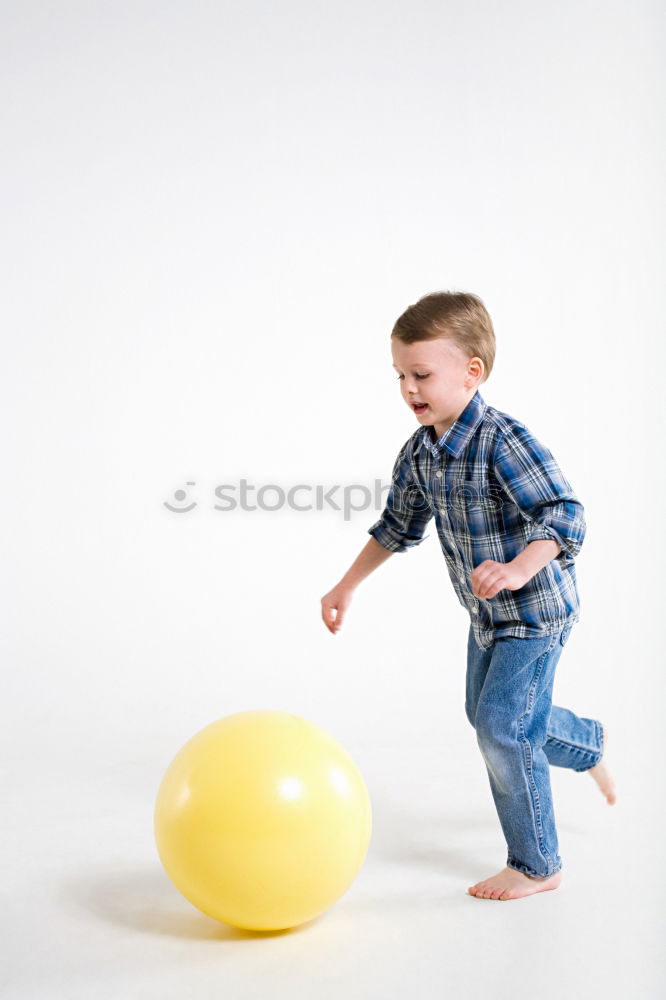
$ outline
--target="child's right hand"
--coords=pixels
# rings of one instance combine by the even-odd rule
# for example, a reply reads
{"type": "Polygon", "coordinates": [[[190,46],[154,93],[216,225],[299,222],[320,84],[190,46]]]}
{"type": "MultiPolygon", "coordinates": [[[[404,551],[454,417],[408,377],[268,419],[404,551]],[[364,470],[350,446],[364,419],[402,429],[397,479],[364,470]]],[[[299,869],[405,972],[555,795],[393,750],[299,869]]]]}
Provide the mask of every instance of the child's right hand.
{"type": "Polygon", "coordinates": [[[347,609],[352,601],[353,591],[351,588],[338,584],[328,593],[321,600],[321,612],[324,623],[331,633],[335,634],[339,631],[345,616],[347,609]]]}

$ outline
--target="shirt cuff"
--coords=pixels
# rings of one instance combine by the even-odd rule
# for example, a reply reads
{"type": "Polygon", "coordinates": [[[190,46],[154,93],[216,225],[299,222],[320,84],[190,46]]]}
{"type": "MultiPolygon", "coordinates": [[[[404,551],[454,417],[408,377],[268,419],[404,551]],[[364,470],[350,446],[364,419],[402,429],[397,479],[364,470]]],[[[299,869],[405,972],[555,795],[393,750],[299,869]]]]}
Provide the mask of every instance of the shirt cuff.
{"type": "Polygon", "coordinates": [[[532,530],[527,538],[526,545],[530,544],[533,541],[543,539],[556,541],[562,551],[555,558],[561,558],[565,555],[567,563],[571,561],[578,553],[580,546],[563,536],[549,525],[543,524],[537,524],[532,530]]]}
{"type": "Polygon", "coordinates": [[[381,519],[368,529],[368,533],[372,535],[378,543],[391,552],[404,552],[408,549],[421,543],[427,535],[415,540],[406,540],[404,537],[393,534],[381,519]]]}

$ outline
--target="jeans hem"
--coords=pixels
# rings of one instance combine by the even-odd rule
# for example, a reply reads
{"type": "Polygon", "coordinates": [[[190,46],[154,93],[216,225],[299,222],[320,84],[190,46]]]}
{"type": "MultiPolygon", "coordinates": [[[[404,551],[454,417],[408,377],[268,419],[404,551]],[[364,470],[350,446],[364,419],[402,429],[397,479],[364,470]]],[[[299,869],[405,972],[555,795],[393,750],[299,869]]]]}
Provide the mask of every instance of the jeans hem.
{"type": "Polygon", "coordinates": [[[548,878],[553,876],[562,870],[563,866],[562,863],[557,867],[545,874],[539,873],[529,867],[511,859],[507,859],[507,867],[509,867],[535,878],[548,878]]]}
{"type": "Polygon", "coordinates": [[[601,746],[601,750],[599,750],[595,759],[590,763],[581,768],[573,768],[577,773],[581,773],[590,769],[598,764],[602,759],[604,752],[604,747],[603,728],[600,722],[593,720],[597,739],[597,741],[601,746]]]}

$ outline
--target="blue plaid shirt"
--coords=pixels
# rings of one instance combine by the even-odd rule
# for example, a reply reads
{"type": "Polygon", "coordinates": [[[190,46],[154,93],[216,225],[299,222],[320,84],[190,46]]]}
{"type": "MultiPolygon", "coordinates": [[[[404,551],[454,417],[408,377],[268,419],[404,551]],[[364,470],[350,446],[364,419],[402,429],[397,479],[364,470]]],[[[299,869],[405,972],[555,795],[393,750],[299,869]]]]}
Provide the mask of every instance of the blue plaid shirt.
{"type": "Polygon", "coordinates": [[[574,559],[581,547],[586,529],[584,509],[551,453],[521,422],[485,403],[478,390],[453,425],[435,443],[432,426],[420,426],[403,445],[394,464],[391,486],[381,518],[367,530],[384,548],[401,553],[424,540],[424,530],[433,515],[448,571],[459,601],[469,614],[477,645],[488,650],[500,635],[527,638],[547,636],[580,619],[574,559]],[[518,590],[502,589],[489,600],[472,595],[471,572],[485,559],[508,563],[534,539],[554,539],[562,551],[518,590]]]}

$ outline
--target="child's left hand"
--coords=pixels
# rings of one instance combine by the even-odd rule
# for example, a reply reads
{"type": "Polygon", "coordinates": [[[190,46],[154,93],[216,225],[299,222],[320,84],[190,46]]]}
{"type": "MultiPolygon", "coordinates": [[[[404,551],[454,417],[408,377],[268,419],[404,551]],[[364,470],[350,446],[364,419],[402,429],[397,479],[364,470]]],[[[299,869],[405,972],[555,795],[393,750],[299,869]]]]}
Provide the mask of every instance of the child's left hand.
{"type": "Polygon", "coordinates": [[[476,566],[471,575],[472,593],[477,597],[488,600],[495,596],[502,589],[516,590],[525,585],[529,577],[511,562],[503,563],[488,559],[476,566]]]}

